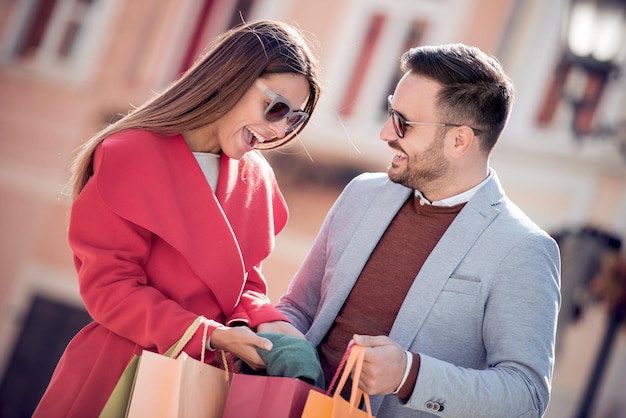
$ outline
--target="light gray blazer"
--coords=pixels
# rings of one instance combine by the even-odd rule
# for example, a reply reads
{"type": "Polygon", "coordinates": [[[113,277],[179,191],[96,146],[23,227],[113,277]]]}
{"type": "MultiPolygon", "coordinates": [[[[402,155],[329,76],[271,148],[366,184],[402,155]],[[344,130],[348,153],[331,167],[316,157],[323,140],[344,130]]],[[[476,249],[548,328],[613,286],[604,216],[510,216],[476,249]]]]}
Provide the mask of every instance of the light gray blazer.
{"type": "MultiPolygon", "coordinates": [[[[452,223],[426,261],[406,296],[389,336],[405,349],[421,354],[421,364],[415,388],[407,403],[401,403],[395,395],[372,396],[372,406],[377,417],[538,417],[543,415],[549,400],[554,357],[554,342],[559,305],[560,257],[556,242],[537,226],[506,197],[495,172],[492,179],[473,196],[452,223]],[[443,405],[443,411],[434,412],[426,407],[429,401],[443,405]]],[[[366,173],[355,178],[344,190],[329,212],[308,255],[277,306],[313,344],[318,345],[328,331],[378,241],[412,190],[390,181],[385,173],[366,173]]],[[[381,293],[385,282],[393,279],[392,268],[387,277],[381,277],[381,293]]]]}

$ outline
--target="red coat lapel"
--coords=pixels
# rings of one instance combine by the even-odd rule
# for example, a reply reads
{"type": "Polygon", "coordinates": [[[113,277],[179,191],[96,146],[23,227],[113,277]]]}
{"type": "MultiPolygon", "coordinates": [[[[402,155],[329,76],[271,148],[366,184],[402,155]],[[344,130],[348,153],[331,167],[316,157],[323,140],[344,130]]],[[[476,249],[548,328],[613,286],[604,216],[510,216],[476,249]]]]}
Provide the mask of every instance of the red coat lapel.
{"type": "Polygon", "coordinates": [[[272,172],[268,164],[260,154],[252,152],[247,154],[240,160],[232,160],[222,154],[220,174],[217,190],[217,197],[238,240],[240,250],[244,256],[245,270],[249,270],[268,256],[273,248],[274,244],[274,238],[285,226],[288,216],[286,204],[277,186],[272,172]]]}
{"type": "Polygon", "coordinates": [[[227,316],[233,310],[239,299],[245,282],[245,272],[265,258],[273,246],[274,235],[285,225],[287,211],[269,169],[258,164],[258,156],[249,160],[232,161],[223,155],[216,198],[182,136],[163,137],[142,131],[125,131],[109,137],[99,149],[94,160],[98,189],[103,201],[118,215],[160,236],[185,257],[194,271],[213,291],[227,316]],[[274,211],[277,216],[272,220],[274,211]]]}

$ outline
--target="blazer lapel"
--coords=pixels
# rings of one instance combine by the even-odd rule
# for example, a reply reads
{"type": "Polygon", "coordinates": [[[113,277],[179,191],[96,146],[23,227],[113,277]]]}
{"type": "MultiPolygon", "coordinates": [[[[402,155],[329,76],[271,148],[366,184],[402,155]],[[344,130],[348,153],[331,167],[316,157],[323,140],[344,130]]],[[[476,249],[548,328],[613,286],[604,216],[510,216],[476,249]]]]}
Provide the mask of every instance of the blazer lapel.
{"type": "Polygon", "coordinates": [[[336,266],[333,277],[340,278],[332,280],[326,293],[326,298],[331,298],[327,301],[323,301],[324,307],[321,311],[318,318],[314,321],[307,335],[324,335],[333,322],[352,289],[370,255],[397,212],[405,202],[412,190],[395,184],[390,187],[390,182],[383,187],[378,195],[374,197],[372,203],[367,209],[336,266]]]}
{"type": "Polygon", "coordinates": [[[392,327],[389,337],[398,343],[407,350],[416,337],[421,327],[450,276],[455,270],[476,240],[487,226],[498,216],[499,211],[495,206],[503,197],[497,178],[494,178],[480,190],[476,194],[466,205],[458,215],[444,234],[422,267],[409,291],[392,327]]]}

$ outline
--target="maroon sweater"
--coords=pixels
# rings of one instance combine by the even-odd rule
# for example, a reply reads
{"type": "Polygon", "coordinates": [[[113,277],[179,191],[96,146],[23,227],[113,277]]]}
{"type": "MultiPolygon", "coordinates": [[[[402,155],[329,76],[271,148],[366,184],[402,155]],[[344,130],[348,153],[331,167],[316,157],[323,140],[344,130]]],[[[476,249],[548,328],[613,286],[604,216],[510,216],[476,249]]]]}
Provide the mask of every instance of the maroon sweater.
{"type": "MultiPolygon", "coordinates": [[[[443,234],[465,204],[449,207],[443,207],[420,204],[420,200],[412,194],[395,216],[370,256],[351,292],[330,329],[318,348],[322,366],[328,387],[347,346],[354,334],[371,335],[388,335],[407,293],[423,264],[443,234]]],[[[403,398],[410,396],[416,380],[419,367],[419,356],[415,354],[411,373],[398,395],[403,398]]],[[[349,398],[349,388],[352,383],[347,383],[342,393],[345,398],[349,398]]]]}

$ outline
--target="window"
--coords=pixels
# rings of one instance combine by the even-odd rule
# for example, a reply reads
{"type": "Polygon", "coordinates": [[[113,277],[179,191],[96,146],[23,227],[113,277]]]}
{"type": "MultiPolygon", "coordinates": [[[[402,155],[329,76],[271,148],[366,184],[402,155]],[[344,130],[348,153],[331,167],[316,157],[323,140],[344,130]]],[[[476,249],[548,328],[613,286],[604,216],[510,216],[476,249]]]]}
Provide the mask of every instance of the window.
{"type": "MultiPolygon", "coordinates": [[[[389,4],[374,0],[369,0],[366,7],[362,7],[347,13],[353,24],[346,23],[346,33],[339,36],[343,41],[337,48],[337,66],[336,75],[331,75],[332,83],[341,86],[334,104],[334,111],[345,122],[369,120],[376,129],[382,116],[386,114],[386,98],[394,89],[402,74],[399,65],[401,55],[410,48],[421,45],[429,32],[437,26],[438,18],[443,9],[435,4],[412,4],[408,8],[406,3],[397,2],[389,4]]],[[[355,8],[359,5],[355,1],[355,8]]]]}
{"type": "Polygon", "coordinates": [[[12,23],[7,29],[2,46],[2,60],[35,71],[68,79],[81,79],[87,75],[93,61],[93,56],[104,33],[104,27],[115,2],[107,0],[27,0],[16,3],[12,23]]]}
{"type": "MultiPolygon", "coordinates": [[[[380,48],[389,49],[390,45],[386,42],[381,42],[381,36],[389,19],[384,13],[375,13],[369,17],[368,28],[364,34],[360,50],[355,62],[349,81],[338,110],[339,116],[348,117],[352,115],[360,93],[367,86],[364,82],[367,75],[378,62],[374,58],[380,48]]],[[[396,65],[395,74],[389,81],[389,87],[383,93],[384,98],[380,100],[382,112],[386,114],[387,110],[386,97],[392,93],[402,74],[401,70],[397,64],[397,59],[409,48],[419,46],[428,26],[428,21],[421,19],[417,19],[413,21],[404,22],[405,36],[400,38],[404,42],[397,42],[392,51],[397,47],[396,65]]]]}
{"type": "Polygon", "coordinates": [[[230,0],[204,0],[200,9],[197,13],[198,17],[186,51],[181,64],[180,73],[186,71],[193,63],[196,58],[204,49],[211,38],[228,29],[242,23],[242,18],[249,21],[251,11],[256,0],[238,0],[234,2],[230,0]],[[219,29],[217,22],[213,19],[220,18],[219,29]],[[226,23],[226,27],[220,28],[224,23],[226,23]]]}
{"type": "Polygon", "coordinates": [[[555,122],[557,110],[563,105],[568,106],[573,105],[572,127],[575,133],[582,136],[591,134],[594,130],[595,115],[604,92],[608,79],[608,73],[603,71],[595,71],[576,66],[564,59],[556,66],[553,78],[550,82],[536,119],[539,126],[550,126],[555,122]]]}
{"type": "Polygon", "coordinates": [[[302,137],[311,148],[323,148],[323,152],[350,153],[355,150],[366,158],[378,159],[383,142],[374,139],[385,122],[387,106],[387,96],[394,91],[396,85],[402,74],[399,67],[401,55],[410,48],[437,41],[438,37],[446,38],[446,34],[438,35],[456,21],[447,12],[450,2],[395,0],[350,0],[329,51],[331,56],[325,58],[322,84],[327,87],[319,106],[318,118],[325,117],[324,122],[316,124],[315,128],[325,139],[308,142],[308,133],[302,137]]]}
{"type": "MultiPolygon", "coordinates": [[[[402,54],[412,48],[422,45],[422,40],[428,28],[428,21],[421,19],[416,19],[409,26],[407,35],[399,53],[402,54]]],[[[403,73],[398,65],[398,67],[395,76],[390,81],[388,89],[388,94],[392,94],[403,73]]],[[[381,113],[387,117],[387,104],[386,97],[381,102],[381,113]]]]}
{"type": "Polygon", "coordinates": [[[362,86],[367,71],[371,64],[375,49],[378,43],[382,29],[386,19],[384,15],[377,13],[370,17],[368,30],[366,31],[361,50],[355,63],[353,73],[339,109],[340,116],[350,116],[353,111],[353,106],[357,100],[358,94],[362,86]]]}

